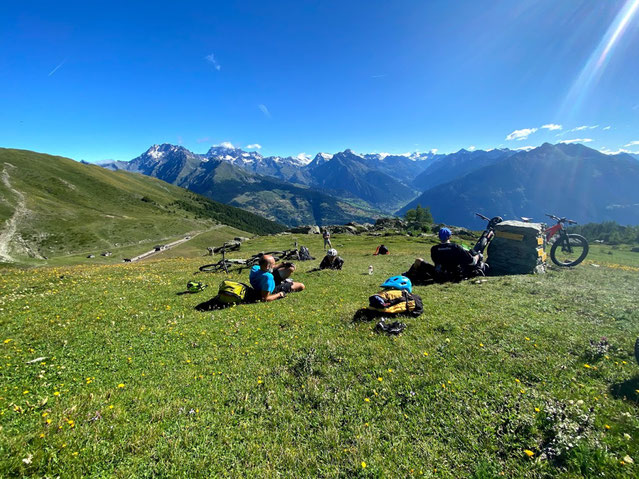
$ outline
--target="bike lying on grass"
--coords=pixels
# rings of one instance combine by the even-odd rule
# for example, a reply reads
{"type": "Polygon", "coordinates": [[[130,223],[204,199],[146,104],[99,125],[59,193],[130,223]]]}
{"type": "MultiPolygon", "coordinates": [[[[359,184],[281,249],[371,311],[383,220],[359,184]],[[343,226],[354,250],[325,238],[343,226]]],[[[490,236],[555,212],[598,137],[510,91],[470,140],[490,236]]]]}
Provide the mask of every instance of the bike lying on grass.
{"type": "Polygon", "coordinates": [[[292,249],[281,251],[270,251],[256,254],[247,259],[229,259],[225,258],[226,249],[221,249],[222,259],[216,263],[208,264],[199,267],[199,272],[218,272],[223,271],[226,273],[234,267],[239,267],[240,272],[246,268],[250,268],[254,265],[258,264],[261,257],[265,255],[269,255],[273,256],[276,262],[282,260],[295,259],[299,259],[298,253],[298,249],[292,249]]]}
{"type": "Polygon", "coordinates": [[[559,235],[552,244],[550,252],[551,259],[557,266],[564,267],[571,267],[580,264],[587,256],[589,249],[588,241],[581,235],[567,233],[564,224],[578,224],[575,221],[549,214],[545,215],[558,222],[546,230],[546,240],[549,244],[554,236],[559,235]]]}

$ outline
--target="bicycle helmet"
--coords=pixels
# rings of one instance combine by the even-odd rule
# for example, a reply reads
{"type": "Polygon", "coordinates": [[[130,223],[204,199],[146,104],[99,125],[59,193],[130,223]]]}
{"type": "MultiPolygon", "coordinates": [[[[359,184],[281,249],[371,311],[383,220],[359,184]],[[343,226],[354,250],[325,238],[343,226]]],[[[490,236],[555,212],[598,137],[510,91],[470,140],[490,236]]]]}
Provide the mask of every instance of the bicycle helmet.
{"type": "Polygon", "coordinates": [[[439,230],[438,235],[440,241],[445,241],[449,239],[452,235],[452,233],[450,229],[446,227],[444,227],[439,230]]]}
{"type": "Polygon", "coordinates": [[[390,289],[405,290],[412,293],[412,284],[409,278],[399,275],[388,278],[385,282],[381,284],[381,287],[390,289]]]}
{"type": "Polygon", "coordinates": [[[337,250],[333,248],[332,248],[327,251],[327,255],[332,257],[336,257],[338,254],[337,250]]]}
{"type": "Polygon", "coordinates": [[[194,293],[202,291],[203,289],[207,287],[207,285],[200,282],[189,281],[187,284],[187,291],[194,293]]]}

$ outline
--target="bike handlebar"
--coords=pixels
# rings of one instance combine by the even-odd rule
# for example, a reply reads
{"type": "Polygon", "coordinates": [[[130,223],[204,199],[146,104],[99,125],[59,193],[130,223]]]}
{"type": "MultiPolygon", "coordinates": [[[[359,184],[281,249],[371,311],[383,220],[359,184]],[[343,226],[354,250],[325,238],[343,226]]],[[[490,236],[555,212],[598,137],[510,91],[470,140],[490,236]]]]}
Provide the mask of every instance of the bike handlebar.
{"type": "Polygon", "coordinates": [[[565,218],[567,217],[560,218],[554,215],[550,214],[547,214],[545,215],[556,221],[560,223],[577,224],[578,224],[576,221],[565,218]]]}
{"type": "Polygon", "coordinates": [[[487,217],[479,213],[475,213],[475,215],[486,221],[487,221],[491,220],[487,217]]]}

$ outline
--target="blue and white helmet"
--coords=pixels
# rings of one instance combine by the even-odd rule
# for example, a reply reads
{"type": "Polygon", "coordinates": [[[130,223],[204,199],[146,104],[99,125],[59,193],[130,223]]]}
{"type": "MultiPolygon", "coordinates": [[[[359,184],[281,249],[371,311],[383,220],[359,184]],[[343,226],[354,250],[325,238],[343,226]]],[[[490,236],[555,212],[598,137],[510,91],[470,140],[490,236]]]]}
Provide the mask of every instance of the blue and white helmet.
{"type": "Polygon", "coordinates": [[[388,278],[383,284],[382,282],[381,287],[390,289],[405,290],[412,293],[412,283],[409,278],[404,276],[398,275],[388,278]]]}

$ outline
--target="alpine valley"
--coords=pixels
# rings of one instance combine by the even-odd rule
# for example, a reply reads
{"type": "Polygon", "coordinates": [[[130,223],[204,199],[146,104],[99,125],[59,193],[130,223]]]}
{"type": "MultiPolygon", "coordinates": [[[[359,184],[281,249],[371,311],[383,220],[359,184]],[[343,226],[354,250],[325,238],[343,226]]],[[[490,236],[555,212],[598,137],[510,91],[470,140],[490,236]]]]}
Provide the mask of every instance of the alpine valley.
{"type": "Polygon", "coordinates": [[[349,149],[333,154],[319,153],[314,157],[264,157],[259,153],[229,146],[213,146],[205,154],[196,154],[183,147],[169,144],[154,145],[134,160],[103,163],[103,167],[114,170],[125,170],[155,177],[223,203],[238,207],[290,226],[305,224],[340,224],[352,221],[367,221],[396,212],[401,215],[418,204],[430,207],[436,221],[478,228],[482,226],[474,216],[475,211],[511,219],[529,215],[542,222],[545,212],[574,217],[578,222],[614,220],[625,224],[639,221],[639,160],[630,154],[606,154],[580,144],[546,144],[528,151],[500,149],[470,151],[463,149],[451,154],[417,153],[400,155],[380,154],[359,154],[349,149]]]}

